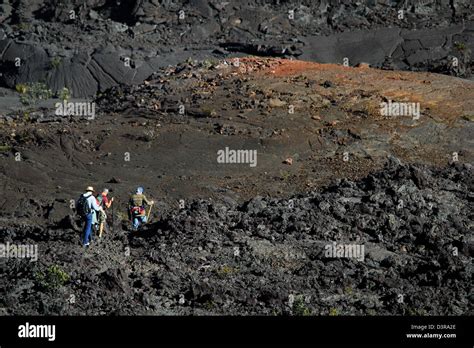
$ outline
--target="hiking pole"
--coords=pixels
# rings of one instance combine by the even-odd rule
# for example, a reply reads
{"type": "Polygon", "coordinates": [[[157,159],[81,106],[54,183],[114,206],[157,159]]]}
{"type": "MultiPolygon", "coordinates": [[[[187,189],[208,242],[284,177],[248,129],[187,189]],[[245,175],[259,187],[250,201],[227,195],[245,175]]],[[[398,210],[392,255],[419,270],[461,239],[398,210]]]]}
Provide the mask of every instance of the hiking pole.
{"type": "Polygon", "coordinates": [[[154,203],[153,202],[150,206],[147,216],[147,224],[149,222],[149,218],[151,211],[152,208],[154,203]]]}
{"type": "Polygon", "coordinates": [[[114,201],[112,203],[112,234],[114,234],[114,224],[115,220],[114,218],[114,214],[115,198],[114,201]]]}

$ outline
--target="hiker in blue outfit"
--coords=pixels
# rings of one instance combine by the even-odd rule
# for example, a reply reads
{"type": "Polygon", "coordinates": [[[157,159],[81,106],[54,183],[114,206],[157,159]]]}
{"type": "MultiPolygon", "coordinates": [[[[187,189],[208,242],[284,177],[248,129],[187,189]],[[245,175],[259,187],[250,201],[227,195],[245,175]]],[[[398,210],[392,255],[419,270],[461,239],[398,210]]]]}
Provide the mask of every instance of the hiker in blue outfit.
{"type": "Polygon", "coordinates": [[[92,186],[88,186],[85,193],[81,195],[77,202],[76,207],[76,212],[80,215],[84,222],[84,229],[83,244],[85,247],[90,245],[92,229],[94,222],[94,219],[97,224],[97,213],[101,211],[102,207],[98,203],[96,198],[93,194],[94,190],[92,186]]]}

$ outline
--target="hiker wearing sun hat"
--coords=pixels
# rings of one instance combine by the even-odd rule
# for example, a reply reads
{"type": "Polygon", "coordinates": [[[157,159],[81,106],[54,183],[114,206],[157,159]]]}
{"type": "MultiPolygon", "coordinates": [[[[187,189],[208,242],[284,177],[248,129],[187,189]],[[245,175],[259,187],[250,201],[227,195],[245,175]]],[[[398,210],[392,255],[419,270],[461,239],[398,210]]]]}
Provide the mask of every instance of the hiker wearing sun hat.
{"type": "Polygon", "coordinates": [[[93,222],[97,212],[102,210],[101,206],[97,202],[97,201],[93,194],[94,190],[93,186],[88,186],[85,193],[82,194],[78,200],[76,206],[76,212],[80,215],[84,222],[84,228],[83,245],[87,247],[90,243],[93,222]]]}

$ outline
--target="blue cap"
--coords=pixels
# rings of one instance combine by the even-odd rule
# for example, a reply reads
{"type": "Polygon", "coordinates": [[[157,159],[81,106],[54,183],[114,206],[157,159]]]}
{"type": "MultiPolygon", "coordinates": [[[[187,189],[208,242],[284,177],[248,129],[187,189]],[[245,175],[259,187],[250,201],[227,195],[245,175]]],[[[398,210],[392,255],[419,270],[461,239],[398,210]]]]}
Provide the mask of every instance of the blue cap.
{"type": "Polygon", "coordinates": [[[136,191],[136,193],[141,194],[142,194],[144,190],[143,187],[138,187],[136,191]]]}

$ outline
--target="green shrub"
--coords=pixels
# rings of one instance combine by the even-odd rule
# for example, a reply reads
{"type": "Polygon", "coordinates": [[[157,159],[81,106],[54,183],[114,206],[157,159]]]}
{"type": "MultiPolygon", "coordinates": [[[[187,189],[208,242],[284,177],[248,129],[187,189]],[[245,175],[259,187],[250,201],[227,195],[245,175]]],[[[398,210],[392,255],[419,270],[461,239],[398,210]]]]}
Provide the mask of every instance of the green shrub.
{"type": "Polygon", "coordinates": [[[0,152],[7,152],[11,150],[13,148],[9,145],[0,145],[0,152]]]}
{"type": "Polygon", "coordinates": [[[466,48],[466,44],[462,42],[455,42],[454,45],[455,48],[460,51],[464,51],[466,48]]]}
{"type": "Polygon", "coordinates": [[[47,290],[54,290],[59,288],[69,281],[70,278],[68,274],[57,265],[53,265],[44,271],[39,271],[35,273],[35,278],[38,284],[43,288],[47,290]]]}
{"type": "Polygon", "coordinates": [[[20,101],[25,105],[32,105],[36,104],[40,100],[45,100],[50,98],[53,96],[53,92],[43,83],[37,82],[32,83],[20,84],[16,84],[16,89],[20,94],[20,101]]]}
{"type": "Polygon", "coordinates": [[[15,86],[16,91],[21,94],[25,94],[27,92],[28,88],[29,87],[25,84],[21,84],[21,83],[15,86]]]}
{"type": "Polygon", "coordinates": [[[293,304],[292,311],[293,309],[293,314],[297,316],[309,316],[312,314],[311,310],[307,307],[303,296],[297,296],[293,304]]]}
{"type": "Polygon", "coordinates": [[[22,30],[26,31],[29,30],[30,26],[28,23],[27,23],[21,22],[23,23],[19,23],[17,26],[18,30],[22,30]]]}
{"type": "Polygon", "coordinates": [[[51,67],[56,69],[57,68],[60,66],[62,61],[60,57],[56,56],[52,58],[51,63],[51,67]]]}
{"type": "Polygon", "coordinates": [[[281,169],[280,174],[281,180],[286,181],[290,178],[291,174],[291,173],[285,170],[283,172],[281,169]]]}
{"type": "Polygon", "coordinates": [[[65,100],[65,101],[69,100],[71,96],[70,91],[67,87],[65,87],[58,91],[57,95],[60,100],[65,100]]]}
{"type": "Polygon", "coordinates": [[[353,294],[353,290],[352,287],[348,286],[344,288],[344,292],[348,295],[352,295],[353,294]]]}
{"type": "Polygon", "coordinates": [[[217,270],[216,269],[216,274],[219,276],[223,277],[228,276],[237,272],[238,270],[238,269],[231,267],[227,265],[225,265],[223,266],[217,270]]]}
{"type": "Polygon", "coordinates": [[[218,65],[219,63],[220,62],[214,59],[207,59],[201,62],[201,66],[206,69],[212,69],[218,65]]]}

